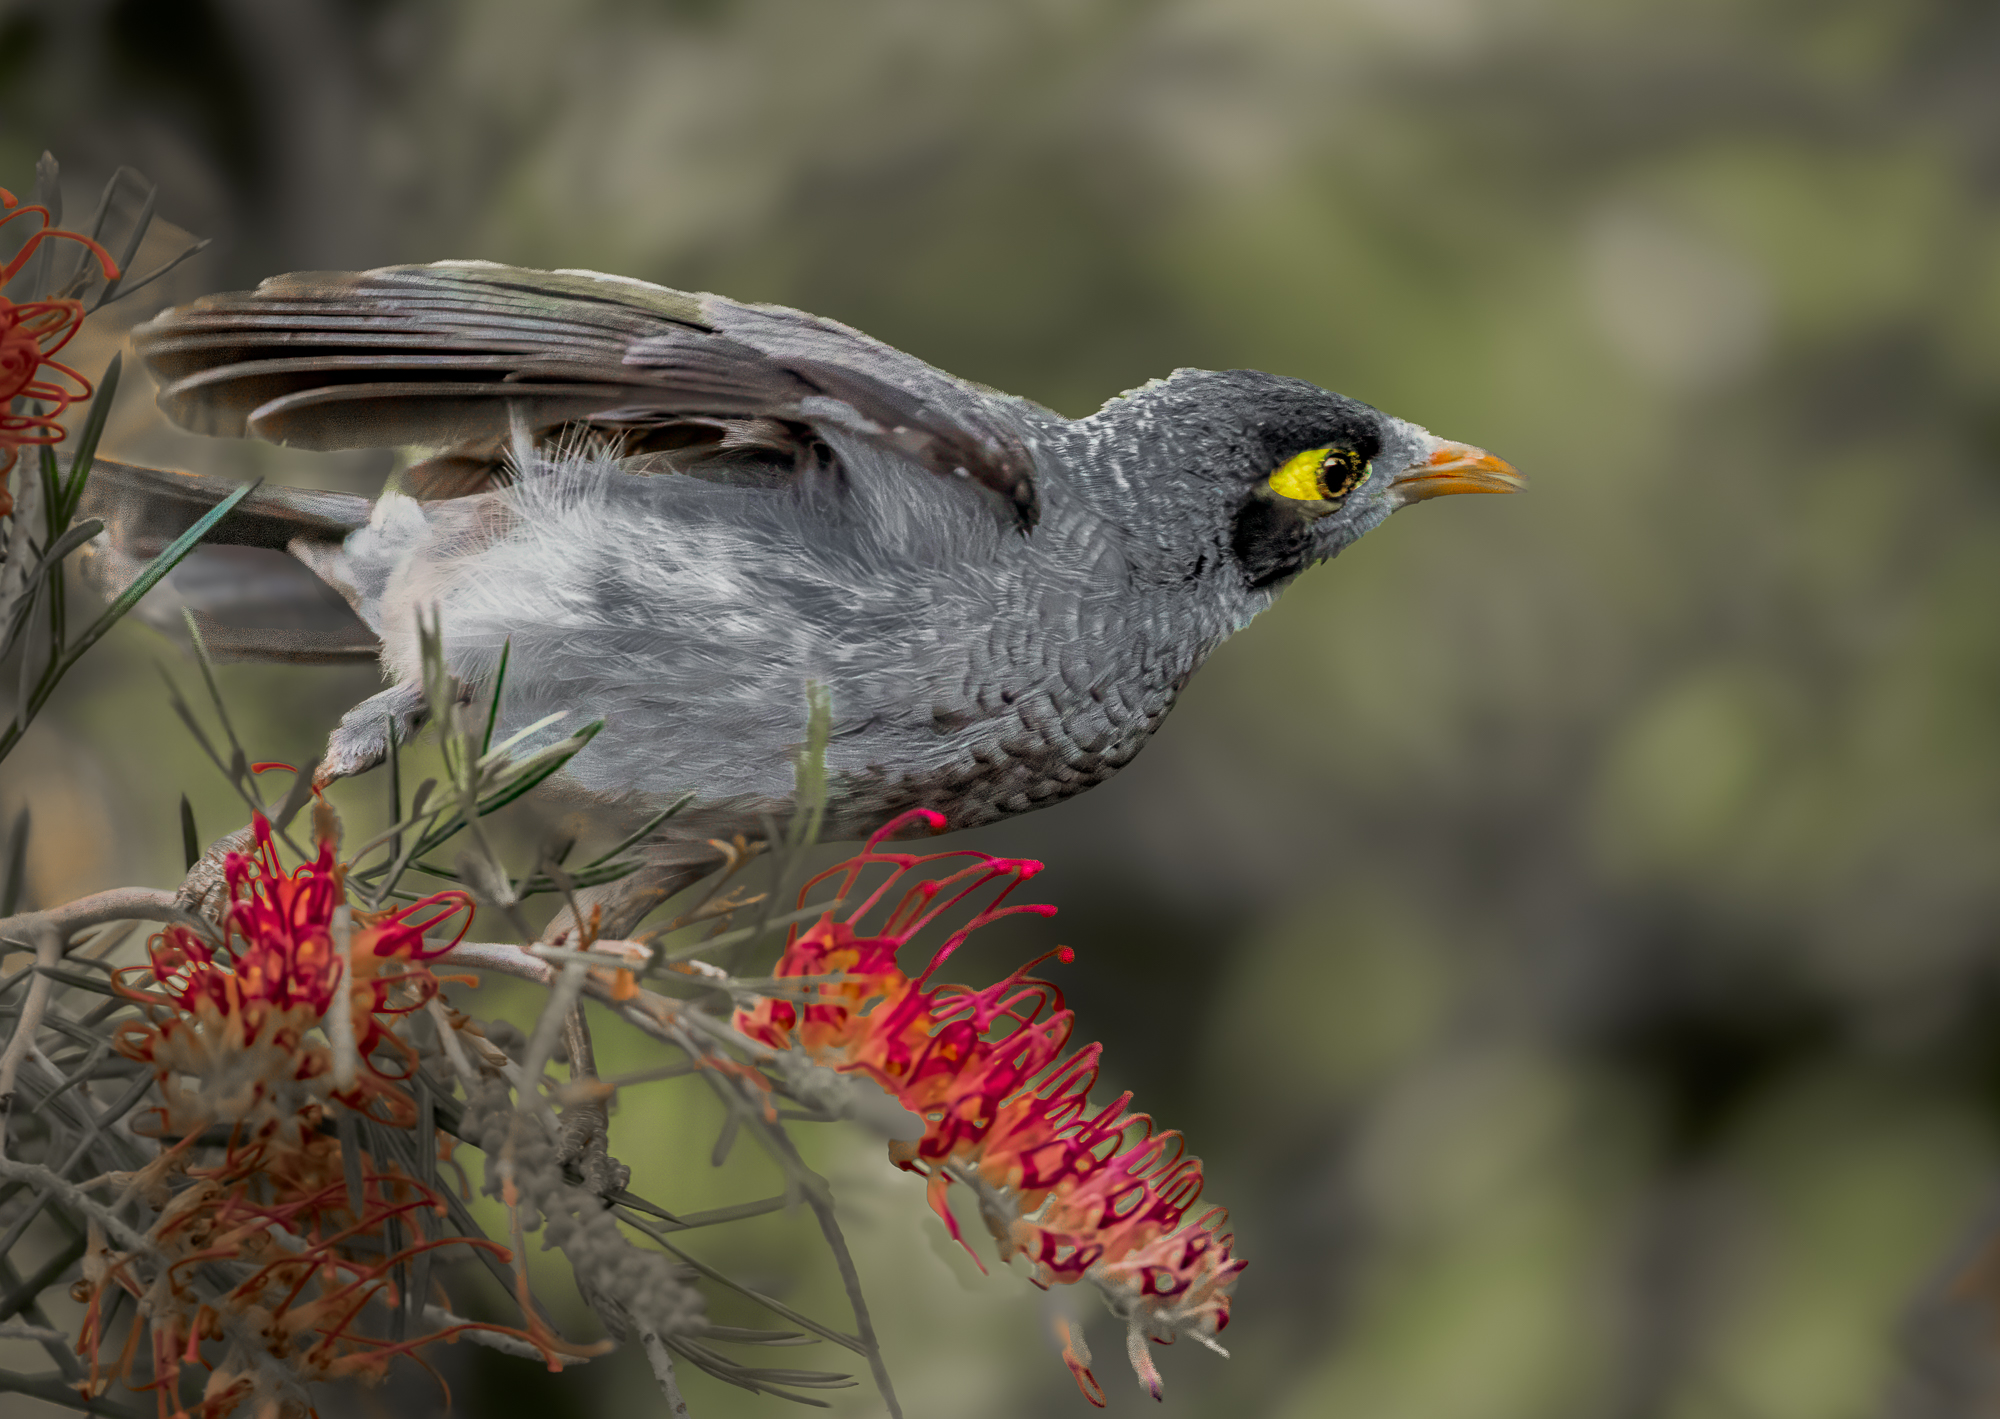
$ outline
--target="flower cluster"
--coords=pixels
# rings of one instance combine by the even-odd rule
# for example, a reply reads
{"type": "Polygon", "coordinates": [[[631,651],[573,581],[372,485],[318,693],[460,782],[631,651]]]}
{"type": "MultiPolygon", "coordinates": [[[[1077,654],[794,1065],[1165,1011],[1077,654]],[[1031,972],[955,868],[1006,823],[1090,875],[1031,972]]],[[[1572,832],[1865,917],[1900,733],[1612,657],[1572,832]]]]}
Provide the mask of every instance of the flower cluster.
{"type": "MultiPolygon", "coordinates": [[[[51,358],[72,339],[84,316],[84,305],[75,299],[47,299],[17,303],[0,294],[0,480],[13,468],[21,445],[58,443],[66,436],[61,418],[72,403],[90,396],[93,387],[79,372],[51,358]],[[28,412],[12,412],[16,399],[30,402],[28,412]],[[60,378],[53,380],[41,376],[46,369],[60,378]],[[46,407],[39,413],[32,409],[37,403],[46,407]]],[[[81,243],[98,262],[107,279],[117,280],[119,267],[104,248],[89,237],[49,226],[50,211],[39,203],[21,207],[13,194],[0,188],[0,228],[24,216],[39,215],[43,226],[31,234],[11,260],[0,266],[0,289],[12,282],[46,239],[59,238],[81,243]]],[[[12,503],[4,485],[0,485],[0,516],[12,510],[12,503]]]]}
{"type": "MultiPolygon", "coordinates": [[[[294,1148],[233,1149],[219,1168],[189,1167],[183,1147],[170,1150],[126,1181],[159,1212],[140,1246],[116,1250],[94,1229],[76,1295],[88,1303],[77,1351],[92,1358],[87,1393],[98,1395],[112,1375],[156,1393],[158,1414],[220,1419],[247,1401],[259,1417],[306,1414],[303,1385],[342,1378],[380,1379],[392,1358],[466,1332],[501,1330],[441,1313],[398,1283],[415,1261],[443,1248],[480,1248],[507,1259],[507,1251],[483,1239],[423,1234],[423,1216],[445,1210],[435,1191],[393,1168],[380,1169],[363,1160],[357,1198],[336,1139],[315,1137],[294,1148]],[[137,1298],[143,1323],[130,1327],[120,1353],[108,1358],[108,1308],[120,1289],[137,1298]],[[401,1337],[360,1323],[371,1304],[384,1319],[414,1310],[419,1323],[401,1337]],[[181,1403],[181,1374],[197,1364],[209,1372],[197,1404],[181,1403]],[[151,1383],[137,1383],[134,1366],[143,1340],[150,1355],[151,1383]],[[221,1273],[228,1283],[198,1287],[203,1274],[221,1273]]],[[[502,1330],[532,1346],[536,1337],[502,1330]]]]}
{"type": "MultiPolygon", "coordinates": [[[[969,1186],[1004,1261],[1023,1254],[1038,1285],[1093,1282],[1127,1326],[1128,1348],[1141,1383],[1158,1398],[1161,1383],[1144,1344],[1189,1336],[1216,1349],[1214,1336],[1227,1325],[1234,1279],[1246,1263],[1233,1257],[1222,1208],[1185,1220],[1202,1190],[1202,1171],[1176,1132],[1155,1133],[1149,1116],[1128,1111],[1129,1094],[1094,1109],[1087,1098],[1098,1077],[1101,1046],[1092,1044],[1066,1054],[1075,1021],[1055,985],[1026,975],[1033,962],[983,990],[931,982],[971,932],[1012,913],[1052,914],[1052,907],[1004,904],[1013,888],[1041,871],[1041,863],[963,852],[923,856],[886,851],[882,840],[911,825],[942,826],[939,816],[920,809],[889,824],[859,855],[817,880],[843,876],[842,899],[860,904],[793,933],[776,975],[835,978],[812,987],[813,1004],[768,998],[735,1018],[741,1032],[775,1049],[799,1048],[816,1064],[868,1075],[926,1123],[921,1141],[890,1144],[898,1165],[928,1177],[930,1205],[963,1246],[948,1200],[953,1183],[969,1186]],[[920,930],[982,888],[999,883],[998,894],[943,943],[921,975],[911,978],[897,964],[897,952],[920,930]],[[863,931],[861,920],[886,902],[905,876],[929,863],[970,858],[971,864],[904,889],[878,928],[863,931]],[[859,895],[863,874],[875,866],[889,868],[885,881],[859,895]]],[[[1064,1354],[1087,1398],[1103,1403],[1081,1336],[1071,1331],[1064,1354]]]]}
{"type": "Polygon", "coordinates": [[[120,1051],[157,1069],[165,1092],[163,1131],[180,1137],[215,1122],[295,1130],[309,1120],[308,1108],[328,1098],[402,1128],[414,1121],[414,1104],[400,1086],[414,1058],[401,1038],[384,1027],[383,1019],[417,1010],[437,994],[439,983],[421,962],[450,948],[426,946],[425,935],[461,913],[461,935],[473,905],[463,893],[443,892],[394,911],[373,913],[348,910],[343,869],[335,864],[331,840],[321,840],[315,860],[288,874],[279,864],[270,824],[260,815],[254,820],[252,851],[228,853],[223,868],[230,898],[219,948],[185,926],[170,926],[149,942],[150,964],[136,970],[150,977],[156,991],[133,995],[148,1011],[148,1022],[128,1022],[118,1036],[120,1051]],[[339,1069],[330,1043],[308,1043],[305,1035],[327,1015],[344,979],[353,1034],[351,1068],[339,1069]]]}
{"type": "MultiPolygon", "coordinates": [[[[418,1107],[404,1086],[417,1060],[390,1022],[435,998],[440,983],[422,963],[449,947],[426,944],[425,933],[471,911],[469,898],[448,892],[381,914],[352,910],[327,832],[314,859],[291,873],[280,866],[270,824],[259,815],[249,851],[228,853],[223,866],[229,894],[219,944],[186,927],[172,925],[149,942],[150,964],[120,973],[117,989],[142,1007],[146,1020],[126,1022],[114,1041],[122,1055],[151,1066],[163,1098],[152,1128],[168,1146],[126,1185],[151,1203],[158,1217],[145,1235],[117,1249],[94,1235],[78,1297],[90,1303],[78,1351],[92,1356],[91,1392],[111,1373],[132,1382],[142,1335],[149,1338],[151,1381],[161,1413],[217,1419],[249,1401],[260,1415],[304,1412],[303,1383],[349,1376],[380,1377],[393,1357],[472,1329],[510,1338],[560,1368],[560,1353],[546,1335],[460,1321],[424,1295],[428,1253],[447,1247],[509,1253],[487,1241],[448,1234],[428,1218],[445,1212],[444,1198],[399,1162],[370,1156],[334,1118],[337,1108],[352,1110],[377,1128],[411,1129],[418,1107]],[[118,1356],[107,1361],[104,1305],[118,1288],[140,1299],[139,1316],[118,1356]],[[200,1401],[189,1409],[180,1400],[182,1372],[197,1364],[209,1372],[200,1401]],[[219,1147],[219,1162],[195,1162],[219,1147]],[[361,1324],[372,1305],[378,1325],[361,1324]]],[[[414,1162],[434,1141],[413,1136],[403,1161],[414,1162]]]]}

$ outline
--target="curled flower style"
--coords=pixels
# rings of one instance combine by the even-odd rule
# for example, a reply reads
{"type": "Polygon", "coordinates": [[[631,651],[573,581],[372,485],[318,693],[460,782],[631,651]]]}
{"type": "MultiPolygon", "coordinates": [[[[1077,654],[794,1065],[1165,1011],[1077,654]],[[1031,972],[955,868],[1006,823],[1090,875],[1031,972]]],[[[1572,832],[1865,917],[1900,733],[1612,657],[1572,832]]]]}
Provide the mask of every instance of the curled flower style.
{"type": "Polygon", "coordinates": [[[296,1148],[232,1150],[218,1168],[189,1167],[182,1147],[170,1150],[130,1180],[159,1211],[141,1246],[117,1251],[93,1231],[75,1297],[87,1303],[77,1349],[92,1361],[85,1392],[98,1396],[113,1376],[155,1393],[160,1418],[220,1419],[247,1401],[259,1417],[310,1414],[304,1384],[344,1378],[381,1379],[393,1358],[474,1330],[506,1336],[541,1352],[555,1369],[561,1357],[543,1336],[459,1318],[404,1290],[411,1263],[430,1252],[484,1250],[506,1260],[507,1250],[480,1238],[423,1234],[424,1218],[446,1213],[444,1197],[393,1167],[380,1170],[365,1160],[358,1180],[346,1176],[339,1142],[315,1136],[296,1148]],[[129,1328],[120,1353],[108,1355],[107,1307],[119,1289],[138,1299],[141,1322],[129,1328]],[[371,1305],[415,1319],[404,1334],[373,1334],[361,1321],[371,1305]],[[181,1401],[181,1374],[197,1365],[209,1372],[197,1402],[181,1401]],[[151,1380],[140,1381],[137,1363],[143,1342],[151,1380]]]}
{"type": "MultiPolygon", "coordinates": [[[[93,386],[80,373],[53,358],[75,334],[85,314],[82,302],[72,299],[49,299],[17,303],[0,294],[0,479],[13,469],[21,445],[58,443],[67,435],[61,418],[72,404],[91,395],[93,386]],[[13,402],[18,399],[47,406],[42,412],[13,412],[13,402]],[[57,379],[41,377],[44,370],[53,372],[57,379]]],[[[60,238],[81,243],[98,262],[107,279],[118,279],[118,266],[107,250],[89,237],[49,226],[49,209],[39,204],[20,206],[12,193],[0,188],[0,228],[23,217],[38,215],[43,223],[0,270],[0,289],[13,280],[45,240],[60,238]]],[[[0,487],[0,516],[11,510],[10,496],[0,487]]]]}
{"type": "MultiPolygon", "coordinates": [[[[776,975],[835,978],[813,987],[813,1004],[768,998],[735,1018],[741,1032],[775,1049],[800,1048],[814,1063],[871,1077],[926,1122],[921,1141],[889,1145],[894,1162],[927,1178],[930,1203],[955,1239],[966,1245],[948,1202],[954,1183],[970,1188],[1003,1260],[1023,1255],[1038,1286],[1091,1281],[1127,1326],[1128,1350],[1141,1382],[1158,1399],[1161,1385],[1144,1342],[1170,1343],[1185,1335],[1220,1351],[1214,1336],[1227,1325],[1235,1277],[1247,1263],[1234,1258],[1220,1207],[1186,1220],[1202,1189],[1202,1171],[1177,1132],[1156,1133],[1150,1116],[1129,1111],[1130,1093],[1094,1110],[1087,1098],[1098,1077],[1101,1045],[1067,1052],[1075,1020],[1056,985],[1026,975],[1034,961],[985,989],[931,982],[970,933],[1008,914],[1052,915],[1051,906],[1004,904],[1012,889],[1042,871],[1039,862],[969,852],[917,855],[884,850],[882,841],[906,826],[943,827],[939,815],[918,809],[886,826],[860,854],[811,883],[842,876],[842,898],[860,903],[842,917],[830,912],[791,938],[776,975]],[[1000,890],[944,941],[920,976],[908,977],[897,964],[897,953],[916,933],[984,887],[1000,890]],[[903,889],[879,927],[863,931],[861,920],[887,901],[906,876],[927,864],[971,858],[969,865],[903,889]],[[887,879],[861,895],[862,876],[874,867],[888,867],[887,879]]],[[[1064,1355],[1087,1398],[1104,1402],[1079,1333],[1069,1331],[1064,1355]]]]}
{"type": "MultiPolygon", "coordinates": [[[[290,873],[280,864],[270,823],[258,815],[249,851],[228,853],[223,866],[229,895],[219,944],[188,927],[170,926],[149,941],[149,964],[118,973],[117,988],[147,1016],[120,1027],[116,1048],[152,1069],[163,1098],[153,1128],[169,1145],[127,1184],[158,1214],[141,1245],[116,1250],[94,1235],[76,1297],[89,1303],[78,1352],[90,1355],[92,1395],[114,1375],[135,1383],[142,1338],[160,1414],[218,1419],[249,1402],[260,1416],[308,1412],[303,1384],[349,1376],[380,1378],[392,1358],[473,1329],[502,1337],[558,1368],[569,1350],[532,1319],[527,1332],[462,1320],[406,1287],[415,1260],[445,1247],[510,1254],[491,1242],[446,1233],[428,1218],[444,1215],[447,1201],[428,1183],[356,1146],[361,1133],[335,1125],[337,1106],[363,1114],[376,1126],[410,1129],[419,1109],[402,1086],[415,1067],[415,1052],[388,1024],[436,997],[440,983],[423,963],[456,943],[427,945],[425,934],[459,915],[461,936],[473,904],[460,892],[443,893],[385,913],[352,910],[329,834],[312,860],[290,873]],[[107,1359],[103,1304],[116,1288],[140,1299],[139,1314],[119,1355],[107,1359]],[[181,1375],[197,1364],[209,1372],[198,1404],[182,1405],[181,1375]],[[395,1324],[372,1330],[361,1322],[370,1305],[395,1324]],[[223,1151],[212,1165],[193,1161],[215,1145],[223,1151]]],[[[435,1147],[435,1139],[416,1136],[404,1152],[435,1147]]]]}
{"type": "Polygon", "coordinates": [[[439,982],[421,962],[450,950],[469,923],[473,904],[462,892],[442,892],[393,911],[373,913],[346,908],[345,870],[335,863],[331,841],[321,841],[316,859],[287,874],[279,864],[270,823],[260,814],[253,821],[253,850],[227,854],[223,867],[229,895],[219,949],[190,928],[172,925],[150,940],[147,974],[158,992],[133,993],[152,1018],[122,1027],[120,1051],[163,1072],[168,1131],[182,1133],[216,1122],[295,1123],[307,1097],[327,1096],[360,1111],[378,1104],[385,1122],[408,1127],[415,1107],[398,1086],[414,1060],[408,1046],[381,1021],[421,1008],[438,993],[439,982]],[[345,977],[356,1064],[352,1081],[335,1080],[332,1050],[305,1041],[305,1033],[327,1014],[345,977]],[[442,945],[426,946],[425,935],[462,913],[458,932],[442,945]]]}

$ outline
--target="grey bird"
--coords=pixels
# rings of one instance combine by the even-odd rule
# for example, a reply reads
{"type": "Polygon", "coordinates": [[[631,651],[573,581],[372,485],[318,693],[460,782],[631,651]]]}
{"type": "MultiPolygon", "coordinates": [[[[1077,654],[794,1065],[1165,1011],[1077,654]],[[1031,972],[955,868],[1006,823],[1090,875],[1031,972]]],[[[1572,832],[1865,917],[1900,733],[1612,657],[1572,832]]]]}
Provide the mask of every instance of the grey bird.
{"type": "MultiPolygon", "coordinates": [[[[164,313],[134,335],[168,417],[192,431],[323,449],[412,445],[436,451],[376,500],[273,489],[245,502],[175,579],[221,650],[294,661],[378,655],[393,686],[351,710],[333,734],[320,774],[337,778],[381,761],[391,720],[407,731],[421,711],[416,618],[437,611],[450,667],[469,687],[487,684],[510,646],[500,733],[566,711],[560,731],[601,718],[605,729],[565,770],[571,788],[596,804],[643,814],[695,794],[650,847],[652,901],[713,864],[711,839],[757,835],[788,814],[811,681],[831,693],[829,835],[860,837],[907,808],[930,807],[961,828],[1053,803],[1104,781],[1136,756],[1201,662],[1312,564],[1329,559],[1400,507],[1445,493],[1514,491],[1522,480],[1500,459],[1301,380],[1248,371],[1176,370],[1078,419],[975,385],[825,318],[599,274],[452,262],[351,273],[293,274],[164,313]]],[[[93,486],[111,526],[98,565],[111,585],[233,485],[182,474],[113,466],[93,486]]]]}

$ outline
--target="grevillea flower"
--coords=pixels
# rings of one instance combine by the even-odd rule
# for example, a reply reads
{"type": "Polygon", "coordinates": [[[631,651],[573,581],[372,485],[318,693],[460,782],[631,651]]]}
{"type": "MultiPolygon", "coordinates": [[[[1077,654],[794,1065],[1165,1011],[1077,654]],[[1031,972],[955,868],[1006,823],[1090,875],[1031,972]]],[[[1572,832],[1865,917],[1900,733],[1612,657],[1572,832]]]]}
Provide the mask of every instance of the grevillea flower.
{"type": "Polygon", "coordinates": [[[361,1322],[370,1304],[383,1308],[377,1323],[406,1304],[400,1277],[424,1254],[447,1248],[487,1250],[506,1260],[507,1250],[483,1239],[423,1234],[423,1217],[446,1211],[438,1193],[394,1168],[383,1170],[363,1160],[358,1209],[337,1140],[316,1136],[295,1147],[232,1148],[222,1167],[189,1167],[184,1145],[169,1150],[129,1181],[159,1210],[143,1251],[116,1252],[93,1227],[76,1296],[88,1303],[77,1349],[92,1360],[86,1393],[98,1395],[112,1375],[155,1393],[159,1415],[220,1419],[248,1401],[260,1419],[308,1413],[303,1384],[345,1378],[380,1379],[392,1358],[471,1330],[498,1331],[537,1345],[541,1337],[452,1317],[442,1326],[425,1313],[426,1296],[413,1296],[417,1316],[407,1335],[371,1333],[361,1322]],[[138,1298],[141,1321],[132,1326],[119,1353],[107,1356],[106,1304],[116,1287],[138,1298]],[[196,1365],[209,1371],[199,1399],[189,1406],[180,1400],[181,1374],[196,1365]],[[199,1291],[192,1283],[204,1270],[228,1276],[228,1287],[199,1291]],[[152,1379],[138,1384],[133,1370],[143,1339],[152,1379]]]}
{"type": "Polygon", "coordinates": [[[169,1004],[161,1009],[160,994],[134,995],[149,1010],[150,1023],[129,1022],[119,1034],[121,1051],[170,1074],[167,1131],[184,1134],[212,1122],[295,1124],[299,1101],[335,1072],[329,1046],[305,1043],[305,1034],[325,1016],[346,970],[354,1044],[354,1078],[327,1082],[323,1094],[359,1111],[377,1105],[382,1121],[408,1127],[415,1107],[397,1083],[408,1076],[411,1051],[381,1020],[422,1008],[440,987],[421,961],[449,950],[470,922],[472,903],[462,892],[443,892],[390,912],[347,911],[344,868],[335,864],[331,841],[321,841],[316,859],[289,874],[280,867],[269,822],[260,814],[254,818],[252,851],[227,854],[223,868],[230,899],[219,949],[187,927],[171,926],[151,939],[145,973],[169,1004]],[[445,945],[428,947],[424,935],[463,913],[457,934],[445,945]],[[345,917],[346,949],[334,933],[345,917]]]}
{"type": "MultiPolygon", "coordinates": [[[[1189,1336],[1211,1347],[1228,1321],[1234,1279],[1246,1263],[1234,1258],[1220,1207],[1186,1220],[1203,1187],[1202,1170],[1175,1132],[1155,1133],[1150,1116],[1128,1111],[1130,1093],[1094,1109],[1087,1098],[1098,1076],[1101,1045],[1091,1044],[1066,1054],[1075,1021],[1054,984],[1025,975],[1033,962],[981,991],[932,980],[970,933],[1006,915],[1054,913],[1050,906],[1004,904],[1014,887],[1042,871],[1040,862],[961,852],[924,856],[887,851],[881,842],[914,823],[941,829],[941,816],[919,809],[886,826],[859,855],[810,883],[841,876],[843,899],[860,905],[793,932],[776,975],[838,978],[815,987],[815,1004],[768,999],[736,1015],[739,1030],[774,1049],[800,1048],[815,1063],[871,1077],[926,1123],[921,1141],[889,1145],[894,1162],[927,1178],[930,1204],[960,1245],[966,1245],[948,1203],[954,1183],[970,1188],[1004,1261],[1023,1254],[1039,1286],[1091,1281],[1127,1325],[1128,1349],[1141,1382],[1158,1399],[1161,1383],[1145,1346],[1189,1336]],[[921,975],[911,979],[897,965],[897,952],[920,930],[980,889],[998,883],[998,893],[943,943],[921,975]],[[971,864],[905,888],[879,927],[863,932],[861,920],[890,898],[905,876],[928,863],[969,859],[971,864]],[[889,869],[885,881],[861,895],[862,875],[877,865],[889,869]]],[[[1104,1402],[1080,1334],[1066,1327],[1065,1357],[1087,1398],[1104,1402]]]]}
{"type": "MultiPolygon", "coordinates": [[[[71,340],[85,315],[83,303],[72,299],[51,299],[17,303],[0,294],[0,480],[13,469],[21,445],[59,443],[66,435],[62,417],[72,403],[89,397],[93,387],[79,372],[51,358],[71,340]],[[42,412],[12,412],[16,398],[46,406],[42,412]],[[60,378],[53,380],[40,376],[46,369],[60,378]]],[[[0,270],[0,289],[13,280],[45,239],[58,238],[82,243],[94,257],[109,280],[118,278],[117,264],[100,244],[83,235],[51,227],[49,209],[39,204],[20,207],[14,194],[0,188],[0,227],[24,217],[37,214],[43,223],[0,270]]],[[[0,484],[0,516],[12,510],[11,496],[0,484]]]]}
{"type": "MultiPolygon", "coordinates": [[[[115,1040],[120,1053],[151,1066],[164,1099],[152,1128],[169,1146],[127,1184],[157,1209],[144,1248],[116,1252],[94,1235],[78,1297],[90,1303],[78,1351],[92,1357],[92,1394],[111,1372],[131,1380],[142,1333],[150,1339],[151,1382],[161,1413],[215,1419],[250,1401],[259,1415],[304,1412],[302,1383],[348,1376],[379,1377],[393,1357],[471,1329],[501,1332],[534,1347],[557,1369],[563,1348],[535,1322],[526,1333],[429,1313],[432,1296],[402,1294],[413,1260],[442,1247],[479,1248],[509,1256],[494,1243],[426,1230],[423,1218],[446,1212],[444,1197],[392,1161],[349,1155],[332,1115],[336,1105],[365,1114],[375,1125],[409,1129],[419,1114],[404,1087],[416,1058],[388,1023],[435,998],[440,984],[423,962],[450,948],[426,944],[425,934],[459,915],[461,935],[473,903],[453,891],[381,913],[353,910],[327,834],[312,861],[289,873],[279,863],[270,823],[256,817],[251,850],[226,855],[228,899],[219,946],[188,927],[170,926],[149,942],[149,964],[119,974],[118,987],[147,1017],[124,1025],[115,1040]],[[140,1298],[139,1315],[120,1354],[106,1363],[102,1301],[115,1285],[140,1298]],[[190,1409],[180,1402],[181,1372],[196,1364],[209,1371],[202,1399],[190,1409]],[[226,1136],[220,1163],[200,1167],[192,1161],[220,1128],[226,1136]],[[368,1306],[378,1306],[376,1332],[361,1324],[368,1306]]],[[[407,1151],[436,1147],[435,1138],[417,1137],[407,1151]]]]}

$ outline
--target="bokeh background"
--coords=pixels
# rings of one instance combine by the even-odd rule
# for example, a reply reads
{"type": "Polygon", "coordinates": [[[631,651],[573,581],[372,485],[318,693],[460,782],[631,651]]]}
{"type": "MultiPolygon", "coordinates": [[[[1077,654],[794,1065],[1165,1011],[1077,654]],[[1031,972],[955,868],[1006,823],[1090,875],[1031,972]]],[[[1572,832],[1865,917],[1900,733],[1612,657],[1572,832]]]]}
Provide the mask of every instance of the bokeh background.
{"type": "MultiPolygon", "coordinates": [[[[964,842],[1044,858],[1057,923],[987,942],[966,969],[997,971],[1059,938],[1082,953],[1060,976],[1118,1087],[1191,1140],[1248,1256],[1226,1360],[1166,1352],[1167,1413],[1313,1419],[1801,1419],[1988,1415],[2000,1401],[1989,1218],[2000,1158],[2000,11],[1959,0],[1018,0],[1014,3],[559,0],[5,0],[0,5],[0,183],[24,189],[43,147],[62,158],[74,209],[121,163],[160,183],[162,216],[219,242],[180,276],[175,300],[286,270],[460,257],[601,269],[828,313],[959,373],[1077,413],[1174,366],[1257,367],[1308,378],[1507,456],[1533,479],[1528,496],[1425,504],[1304,579],[1202,672],[1153,746],[1109,787],[964,842]]],[[[168,713],[152,659],[188,675],[168,641],[135,623],[96,650],[3,773],[0,810],[31,802],[34,897],[178,876],[177,794],[221,832],[231,799],[168,713]]],[[[1048,1339],[1045,1303],[1015,1275],[975,1276],[871,1143],[816,1144],[851,1211],[891,1362],[913,1415],[1084,1413],[1048,1339]]],[[[643,1368],[619,1360],[560,1378],[456,1357],[460,1414],[655,1413],[643,1368]]],[[[302,759],[372,673],[229,667],[224,682],[258,752],[302,759]]],[[[164,432],[135,377],[112,435],[114,456],[360,488],[387,466],[224,445],[164,432]]],[[[708,1122],[626,1102],[612,1146],[700,1206],[708,1122]]],[[[714,1251],[791,1296],[825,1298],[822,1260],[782,1229],[714,1251]]],[[[1116,1413],[1143,1409],[1103,1320],[1092,1329],[1116,1413]]],[[[692,1380],[697,1416],[778,1414],[784,1409],[692,1380]]],[[[354,1412],[428,1413],[437,1392],[413,1382],[354,1412]]]]}

